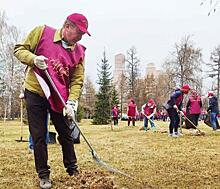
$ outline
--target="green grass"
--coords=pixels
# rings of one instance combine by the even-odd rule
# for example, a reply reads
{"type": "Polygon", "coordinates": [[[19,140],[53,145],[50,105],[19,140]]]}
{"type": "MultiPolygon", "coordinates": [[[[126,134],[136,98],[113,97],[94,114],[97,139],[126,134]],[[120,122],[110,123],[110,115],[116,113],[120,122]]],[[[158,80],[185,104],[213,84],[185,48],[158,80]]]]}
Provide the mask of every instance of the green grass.
{"type": "MultiPolygon", "coordinates": [[[[63,166],[61,149],[59,144],[49,145],[49,164],[51,167],[51,177],[53,181],[53,188],[66,189],[85,188],[102,189],[115,188],[121,189],[162,188],[166,189],[169,188],[220,188],[220,132],[213,133],[210,128],[200,123],[200,128],[206,132],[206,136],[192,136],[188,130],[183,129],[184,136],[179,138],[172,138],[167,136],[168,133],[147,131],[148,132],[139,131],[138,127],[126,127],[126,121],[119,123],[119,127],[114,127],[112,131],[110,125],[95,126],[91,124],[90,120],[83,120],[80,124],[80,128],[88,140],[92,145],[100,158],[111,166],[131,175],[134,179],[129,178],[116,174],[112,174],[103,169],[92,160],[92,156],[85,142],[81,139],[81,144],[74,145],[78,160],[78,165],[83,175],[76,178],[68,177],[63,166]],[[114,183],[110,188],[110,184],[99,188],[97,184],[100,180],[107,182],[105,178],[114,183]]],[[[19,121],[9,121],[5,123],[0,121],[0,188],[16,188],[20,189],[27,188],[38,188],[38,180],[34,165],[33,155],[28,153],[27,142],[20,143],[14,140],[20,139],[21,134],[19,121]]],[[[168,122],[156,122],[159,131],[168,131],[168,122]]],[[[23,139],[28,139],[28,127],[24,125],[23,135],[23,139]]],[[[137,122],[138,126],[142,126],[143,122],[137,122]]],[[[54,131],[53,125],[49,130],[54,131]]]]}

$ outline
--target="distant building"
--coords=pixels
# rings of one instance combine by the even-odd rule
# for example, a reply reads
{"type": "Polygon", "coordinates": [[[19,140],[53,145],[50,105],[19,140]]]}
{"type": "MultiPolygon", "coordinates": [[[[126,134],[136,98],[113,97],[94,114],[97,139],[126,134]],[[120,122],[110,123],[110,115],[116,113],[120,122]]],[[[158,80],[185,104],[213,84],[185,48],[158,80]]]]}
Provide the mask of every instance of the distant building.
{"type": "Polygon", "coordinates": [[[120,80],[122,73],[126,72],[125,71],[125,57],[124,55],[120,53],[121,54],[117,54],[115,57],[115,67],[113,73],[113,81],[116,86],[117,89],[118,83],[120,80]]]}
{"type": "Polygon", "coordinates": [[[123,93],[120,88],[120,84],[122,76],[122,74],[125,74],[125,55],[124,55],[120,53],[120,54],[115,55],[115,64],[113,72],[113,82],[118,93],[118,96],[120,104],[119,110],[120,108],[121,112],[121,113],[125,113],[127,109],[125,108],[127,108],[127,104],[125,98],[125,96],[122,97],[121,91],[123,93]]]}
{"type": "Polygon", "coordinates": [[[146,67],[146,73],[145,77],[152,75],[156,78],[161,74],[161,70],[157,70],[154,63],[148,63],[146,67]]]}

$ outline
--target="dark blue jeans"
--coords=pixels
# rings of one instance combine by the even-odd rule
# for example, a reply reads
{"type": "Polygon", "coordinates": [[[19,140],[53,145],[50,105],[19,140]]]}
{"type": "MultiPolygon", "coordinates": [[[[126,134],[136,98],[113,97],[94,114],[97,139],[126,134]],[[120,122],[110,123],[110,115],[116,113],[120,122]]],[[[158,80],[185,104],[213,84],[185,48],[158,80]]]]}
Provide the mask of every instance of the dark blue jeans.
{"type": "MultiPolygon", "coordinates": [[[[144,130],[147,130],[148,124],[148,119],[145,115],[144,120],[144,130]]],[[[154,121],[154,117],[152,116],[150,119],[152,120],[150,121],[149,119],[150,124],[151,124],[151,128],[153,128],[154,130],[155,126],[155,125],[153,121],[154,121]]]]}
{"type": "Polygon", "coordinates": [[[217,117],[217,113],[211,112],[210,117],[211,115],[211,123],[213,130],[216,130],[217,128],[217,121],[218,123],[217,117]]]}

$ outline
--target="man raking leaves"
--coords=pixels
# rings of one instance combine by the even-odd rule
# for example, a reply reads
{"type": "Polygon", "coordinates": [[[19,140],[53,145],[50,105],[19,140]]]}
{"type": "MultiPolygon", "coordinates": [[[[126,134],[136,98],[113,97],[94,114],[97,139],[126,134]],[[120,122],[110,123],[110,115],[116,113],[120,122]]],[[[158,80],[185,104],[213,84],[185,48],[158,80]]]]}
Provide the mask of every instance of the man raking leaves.
{"type": "Polygon", "coordinates": [[[23,42],[16,45],[14,50],[14,54],[23,64],[27,65],[25,82],[24,85],[25,91],[24,95],[26,100],[29,129],[33,139],[35,164],[36,169],[40,182],[40,188],[47,189],[52,187],[50,179],[50,167],[48,164],[48,156],[47,145],[45,139],[46,132],[45,123],[47,115],[47,111],[49,111],[51,119],[59,136],[61,143],[63,155],[63,162],[67,172],[71,177],[79,174],[71,133],[69,126],[66,121],[66,119],[72,119],[77,109],[78,103],[78,99],[80,95],[84,79],[84,71],[85,47],[78,43],[86,32],[89,36],[88,27],[88,22],[85,16],[81,14],[75,13],[67,17],[61,29],[57,30],[46,25],[34,28],[23,42]],[[47,78],[44,71],[46,68],[56,84],[65,103],[62,103],[47,78]]]}

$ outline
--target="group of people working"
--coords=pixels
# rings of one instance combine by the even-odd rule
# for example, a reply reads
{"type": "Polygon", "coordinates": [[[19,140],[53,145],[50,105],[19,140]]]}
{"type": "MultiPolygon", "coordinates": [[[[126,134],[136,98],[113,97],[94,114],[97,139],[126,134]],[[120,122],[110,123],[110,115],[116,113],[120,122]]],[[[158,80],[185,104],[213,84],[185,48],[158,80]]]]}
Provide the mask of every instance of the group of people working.
{"type": "MultiPolygon", "coordinates": [[[[84,15],[77,13],[73,13],[66,18],[60,30],[46,25],[35,27],[22,42],[15,45],[14,54],[20,62],[26,65],[26,74],[24,84],[24,97],[26,104],[29,127],[32,142],[31,147],[33,148],[36,172],[38,173],[40,189],[50,189],[52,186],[50,178],[50,167],[48,163],[47,135],[48,131],[46,125],[49,111],[50,117],[59,136],[63,154],[63,163],[69,176],[75,176],[79,175],[76,156],[70,129],[69,124],[71,120],[75,119],[75,112],[77,111],[78,101],[84,81],[85,47],[78,43],[86,33],[90,36],[88,29],[88,20],[84,15]]],[[[179,115],[178,114],[182,107],[182,102],[184,94],[188,94],[190,87],[185,84],[181,89],[177,89],[171,96],[170,100],[167,103],[167,109],[170,119],[169,134],[172,136],[178,136],[179,115]]],[[[154,115],[156,111],[156,105],[152,98],[147,103],[142,106],[142,112],[144,116],[144,126],[146,131],[149,121],[152,128],[156,128],[153,122],[154,115]]],[[[218,105],[214,93],[209,93],[209,109],[211,112],[211,119],[213,130],[217,130],[217,124],[218,105]]],[[[137,108],[134,99],[131,99],[128,108],[128,126],[132,122],[134,126],[137,108]]],[[[118,116],[117,107],[114,107],[113,112],[114,123],[118,125],[118,116]]],[[[195,100],[193,96],[189,106],[195,105],[195,100]]],[[[196,125],[198,121],[198,117],[196,114],[193,118],[196,125]]],[[[190,108],[189,112],[194,112],[190,108]]]]}
{"type": "MultiPolygon", "coordinates": [[[[198,125],[199,118],[202,111],[202,99],[195,90],[192,90],[185,108],[183,108],[183,103],[184,95],[188,94],[190,90],[190,85],[184,85],[180,88],[177,88],[171,95],[169,100],[164,104],[164,108],[167,110],[168,116],[170,120],[169,127],[169,136],[178,137],[182,135],[178,128],[180,127],[180,121],[182,117],[190,121],[188,122],[194,125],[191,127],[186,120],[186,128],[191,128],[196,129],[198,125]]],[[[146,132],[148,129],[148,122],[150,122],[152,131],[156,129],[154,122],[154,117],[156,113],[156,104],[153,99],[150,98],[141,108],[141,113],[144,117],[143,125],[146,132]]],[[[210,121],[213,131],[217,131],[219,128],[218,119],[218,115],[219,111],[217,98],[213,91],[208,92],[209,103],[207,111],[210,117],[210,121]]],[[[128,104],[127,112],[128,120],[128,127],[132,121],[132,125],[135,126],[135,122],[138,114],[137,107],[133,98],[132,98],[128,104]]],[[[117,113],[113,113],[113,120],[117,119],[117,113]]],[[[118,108],[116,111],[116,105],[113,109],[115,109],[114,111],[118,112],[118,108]]],[[[117,123],[118,125],[118,120],[117,123]]]]}

